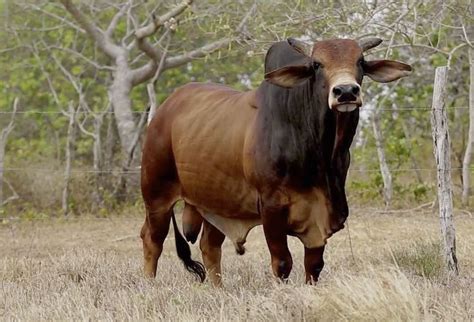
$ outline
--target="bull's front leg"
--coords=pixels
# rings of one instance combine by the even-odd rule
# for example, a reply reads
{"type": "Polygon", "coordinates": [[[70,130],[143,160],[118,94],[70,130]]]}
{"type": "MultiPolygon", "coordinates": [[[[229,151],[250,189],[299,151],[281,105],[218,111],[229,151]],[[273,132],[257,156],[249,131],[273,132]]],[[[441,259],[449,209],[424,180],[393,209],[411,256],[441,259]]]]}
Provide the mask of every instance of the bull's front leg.
{"type": "Polygon", "coordinates": [[[273,272],[275,276],[283,280],[288,278],[292,268],[292,258],[287,243],[288,221],[288,207],[286,206],[272,205],[270,202],[262,200],[262,205],[261,212],[263,228],[268,247],[271,255],[271,263],[273,272]]]}
{"type": "Polygon", "coordinates": [[[320,274],[324,266],[323,254],[325,246],[314,248],[309,248],[305,247],[305,251],[304,262],[306,277],[306,283],[311,284],[315,284],[318,280],[320,274]]]}

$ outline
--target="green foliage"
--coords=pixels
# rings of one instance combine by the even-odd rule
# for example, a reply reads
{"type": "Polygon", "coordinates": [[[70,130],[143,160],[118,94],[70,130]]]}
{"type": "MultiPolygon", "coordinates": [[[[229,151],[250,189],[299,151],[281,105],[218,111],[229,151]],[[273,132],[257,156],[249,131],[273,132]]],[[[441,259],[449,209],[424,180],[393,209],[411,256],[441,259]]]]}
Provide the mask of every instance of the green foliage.
{"type": "Polygon", "coordinates": [[[422,184],[417,184],[413,189],[413,193],[416,201],[420,201],[426,197],[428,192],[429,192],[429,188],[426,185],[422,184]]]}

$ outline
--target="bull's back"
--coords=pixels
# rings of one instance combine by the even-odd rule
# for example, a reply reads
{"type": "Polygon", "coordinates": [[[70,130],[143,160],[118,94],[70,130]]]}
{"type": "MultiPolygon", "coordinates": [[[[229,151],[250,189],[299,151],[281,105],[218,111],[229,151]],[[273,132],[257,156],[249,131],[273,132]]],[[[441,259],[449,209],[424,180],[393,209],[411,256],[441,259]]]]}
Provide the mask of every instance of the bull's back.
{"type": "Polygon", "coordinates": [[[255,109],[250,105],[252,92],[245,93],[236,91],[224,86],[213,84],[202,84],[192,83],[177,90],[160,108],[155,118],[165,126],[169,126],[171,147],[182,196],[186,201],[202,210],[228,217],[247,217],[256,215],[256,192],[247,182],[244,175],[243,164],[245,142],[249,135],[256,114],[255,109]]]}

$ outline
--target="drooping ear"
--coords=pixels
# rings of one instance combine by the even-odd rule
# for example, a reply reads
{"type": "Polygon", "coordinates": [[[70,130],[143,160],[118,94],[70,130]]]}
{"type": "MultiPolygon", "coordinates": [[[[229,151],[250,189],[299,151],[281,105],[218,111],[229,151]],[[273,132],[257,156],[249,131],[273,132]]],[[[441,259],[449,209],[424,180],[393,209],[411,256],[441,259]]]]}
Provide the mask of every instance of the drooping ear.
{"type": "Polygon", "coordinates": [[[410,65],[396,61],[388,60],[376,60],[372,61],[368,61],[364,63],[364,75],[368,76],[373,80],[377,82],[385,83],[394,81],[402,77],[407,76],[411,74],[412,68],[410,65]]]}
{"type": "Polygon", "coordinates": [[[286,88],[291,88],[297,86],[301,84],[308,79],[314,74],[314,70],[310,64],[300,65],[288,66],[280,68],[265,74],[265,80],[273,84],[286,88]]]}

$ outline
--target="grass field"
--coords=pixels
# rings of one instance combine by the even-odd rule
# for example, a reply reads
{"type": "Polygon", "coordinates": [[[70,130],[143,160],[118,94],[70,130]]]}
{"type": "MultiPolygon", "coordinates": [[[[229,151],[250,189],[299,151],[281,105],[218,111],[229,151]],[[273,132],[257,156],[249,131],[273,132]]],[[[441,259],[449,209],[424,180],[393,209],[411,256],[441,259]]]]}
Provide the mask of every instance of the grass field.
{"type": "MultiPolygon", "coordinates": [[[[207,282],[200,284],[184,270],[175,253],[173,236],[171,230],[158,266],[157,280],[150,280],[142,277],[142,255],[141,242],[138,236],[142,221],[142,215],[104,219],[89,218],[55,219],[14,222],[4,222],[0,227],[0,319],[5,320],[136,320],[153,319],[190,321],[203,320],[277,321],[308,320],[312,321],[355,320],[385,321],[390,320],[474,320],[474,220],[470,214],[456,213],[457,249],[461,276],[450,279],[443,274],[438,251],[438,218],[430,212],[404,212],[384,214],[374,209],[353,209],[349,220],[350,236],[347,228],[333,236],[329,241],[326,253],[326,265],[317,286],[304,286],[303,249],[299,241],[291,238],[290,243],[294,260],[294,267],[288,283],[280,283],[274,280],[271,274],[268,251],[260,228],[252,230],[247,243],[247,253],[242,257],[236,255],[230,243],[224,243],[223,260],[224,288],[216,289],[207,282]]],[[[200,258],[200,251],[193,245],[193,258],[200,258]]]]}

